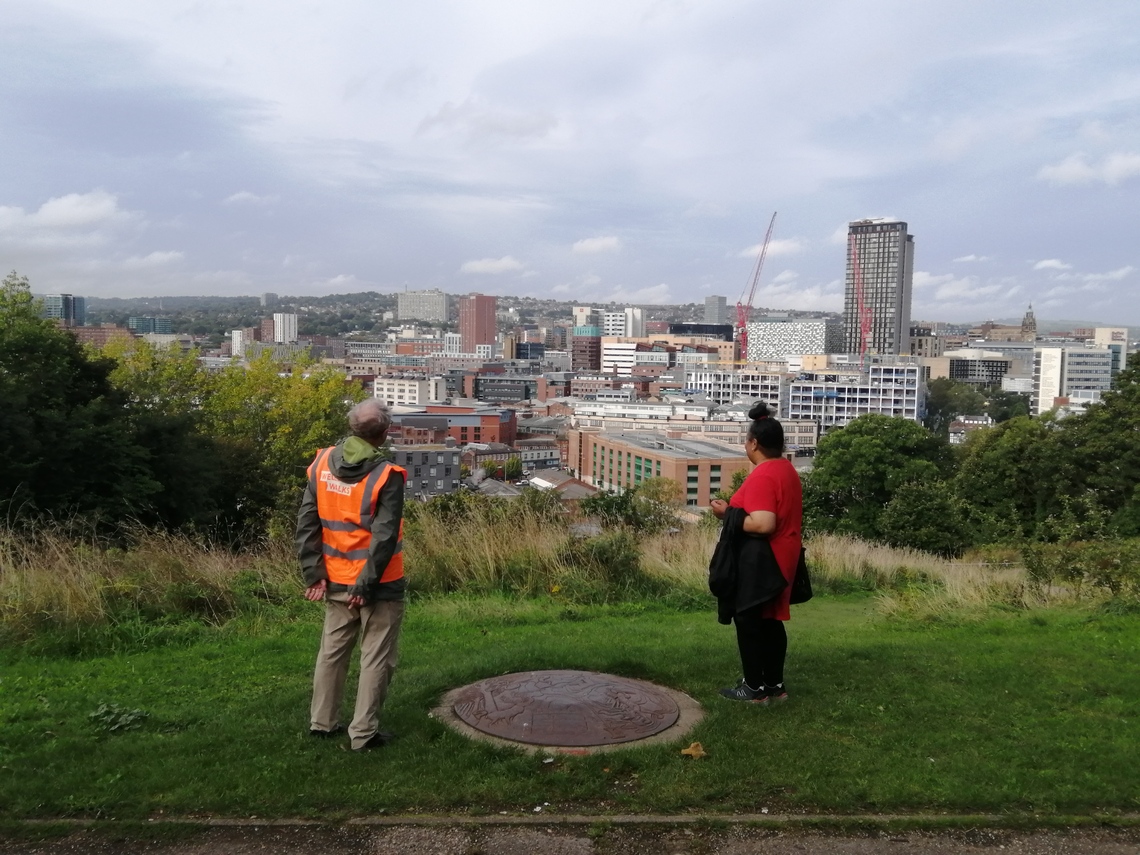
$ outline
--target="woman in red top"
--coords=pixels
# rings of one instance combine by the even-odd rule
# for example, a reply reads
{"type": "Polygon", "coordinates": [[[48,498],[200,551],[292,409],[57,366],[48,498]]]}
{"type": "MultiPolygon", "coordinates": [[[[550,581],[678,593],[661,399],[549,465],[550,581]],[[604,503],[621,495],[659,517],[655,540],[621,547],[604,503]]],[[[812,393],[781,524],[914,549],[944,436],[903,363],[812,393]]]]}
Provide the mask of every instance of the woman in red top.
{"type": "Polygon", "coordinates": [[[802,546],[802,488],[799,474],[784,456],[784,433],[780,422],[770,417],[767,405],[759,402],[748,413],[752,420],[744,448],[754,468],[728,503],[718,499],[711,503],[711,511],[721,519],[729,506],[740,508],[747,513],[742,527],[745,533],[767,537],[779,567],[788,584],[776,598],[733,615],[744,677],[737,686],[720,690],[726,698],[763,704],[787,699],[783,672],[788,640],[783,623],[790,618],[789,606],[791,589],[802,546]]]}

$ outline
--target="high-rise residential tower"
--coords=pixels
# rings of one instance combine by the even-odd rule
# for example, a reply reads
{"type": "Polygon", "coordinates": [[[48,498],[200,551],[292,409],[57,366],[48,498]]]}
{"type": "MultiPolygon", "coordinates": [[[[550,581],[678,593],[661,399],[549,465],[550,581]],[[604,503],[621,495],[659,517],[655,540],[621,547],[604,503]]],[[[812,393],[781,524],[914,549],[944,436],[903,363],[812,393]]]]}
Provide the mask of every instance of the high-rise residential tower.
{"type": "Polygon", "coordinates": [[[704,323],[709,324],[730,324],[729,313],[725,296],[710,295],[705,297],[704,306],[704,323]]]}
{"type": "Polygon", "coordinates": [[[471,294],[459,298],[459,331],[462,341],[463,353],[476,353],[477,345],[495,345],[497,329],[496,322],[497,297],[479,294],[471,294]]]}
{"type": "Polygon", "coordinates": [[[294,313],[273,313],[273,343],[284,344],[296,343],[298,339],[298,315],[294,313]]]}
{"type": "Polygon", "coordinates": [[[849,222],[844,310],[844,343],[846,353],[883,355],[909,353],[909,336],[913,272],[913,236],[907,233],[907,223],[872,219],[849,222]]]}
{"type": "Polygon", "coordinates": [[[84,297],[67,294],[59,294],[57,295],[47,295],[42,298],[42,313],[44,317],[57,320],[65,327],[86,326],[86,301],[84,297]]]}

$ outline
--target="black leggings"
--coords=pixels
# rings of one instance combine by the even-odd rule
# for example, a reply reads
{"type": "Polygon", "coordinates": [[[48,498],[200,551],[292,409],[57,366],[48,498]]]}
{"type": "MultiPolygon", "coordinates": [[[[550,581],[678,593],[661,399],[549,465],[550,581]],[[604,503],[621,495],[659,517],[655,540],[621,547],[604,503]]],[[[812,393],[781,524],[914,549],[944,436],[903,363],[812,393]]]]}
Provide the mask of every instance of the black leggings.
{"type": "Polygon", "coordinates": [[[763,606],[757,606],[736,614],[734,620],[745,682],[750,687],[756,689],[765,685],[774,686],[784,682],[784,665],[787,649],[787,637],[783,621],[759,616],[763,606]]]}

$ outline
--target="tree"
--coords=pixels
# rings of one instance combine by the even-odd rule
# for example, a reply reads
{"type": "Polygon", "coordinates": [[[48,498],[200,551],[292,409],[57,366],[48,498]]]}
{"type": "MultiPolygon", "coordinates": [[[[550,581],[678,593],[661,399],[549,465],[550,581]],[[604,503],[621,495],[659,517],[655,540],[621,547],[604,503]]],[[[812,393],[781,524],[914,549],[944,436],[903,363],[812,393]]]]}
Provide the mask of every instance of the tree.
{"type": "Polygon", "coordinates": [[[948,557],[958,556],[971,539],[961,507],[950,486],[946,482],[939,480],[901,484],[880,516],[879,524],[883,539],[892,545],[932,552],[948,557]]]}
{"type": "Polygon", "coordinates": [[[998,387],[992,387],[984,391],[986,397],[985,412],[997,423],[1001,423],[1016,417],[1030,415],[1030,396],[1026,394],[1005,391],[998,387]]]}
{"type": "Polygon", "coordinates": [[[906,419],[870,414],[855,419],[843,428],[832,430],[819,442],[814,466],[804,483],[805,526],[815,530],[843,532],[874,539],[881,537],[880,516],[898,488],[907,483],[939,480],[948,477],[953,468],[953,456],[948,445],[922,426],[906,419]]]}
{"type": "Polygon", "coordinates": [[[1057,423],[1049,419],[1017,417],[999,425],[972,433],[964,443],[963,454],[954,483],[954,491],[964,504],[971,528],[982,543],[1037,537],[1049,518],[1061,511],[1059,496],[1072,492],[1075,472],[1072,457],[1062,456],[1057,423]]]}
{"type": "Polygon", "coordinates": [[[680,485],[671,479],[661,478],[650,478],[635,486],[618,493],[600,492],[581,501],[580,508],[587,515],[598,519],[608,526],[626,526],[640,532],[651,533],[663,530],[676,523],[676,510],[681,500],[680,485]]]}
{"type": "Polygon", "coordinates": [[[504,478],[512,481],[520,479],[523,474],[523,465],[520,457],[514,456],[507,459],[504,464],[503,469],[504,478]]]}
{"type": "Polygon", "coordinates": [[[950,425],[957,415],[980,415],[985,411],[986,399],[973,385],[945,378],[937,378],[928,382],[928,391],[926,401],[926,415],[924,419],[924,425],[935,434],[944,437],[948,435],[950,425]]]}
{"type": "Polygon", "coordinates": [[[39,306],[32,296],[28,280],[13,271],[0,287],[0,443],[6,452],[0,456],[0,510],[10,519],[44,513],[59,515],[77,513],[104,521],[120,521],[141,513],[151,498],[162,489],[149,468],[147,450],[141,446],[128,416],[126,398],[114,388],[109,379],[113,365],[109,360],[89,356],[71,335],[39,316],[39,306]]]}
{"type": "Polygon", "coordinates": [[[1111,528],[1124,536],[1140,536],[1140,432],[1137,428],[1140,423],[1140,353],[1133,353],[1123,370],[1114,378],[1113,389],[1104,395],[1100,403],[1092,405],[1082,414],[1064,419],[1059,425],[1058,440],[1061,455],[1073,462],[1071,494],[1090,493],[1111,516],[1111,528]]]}

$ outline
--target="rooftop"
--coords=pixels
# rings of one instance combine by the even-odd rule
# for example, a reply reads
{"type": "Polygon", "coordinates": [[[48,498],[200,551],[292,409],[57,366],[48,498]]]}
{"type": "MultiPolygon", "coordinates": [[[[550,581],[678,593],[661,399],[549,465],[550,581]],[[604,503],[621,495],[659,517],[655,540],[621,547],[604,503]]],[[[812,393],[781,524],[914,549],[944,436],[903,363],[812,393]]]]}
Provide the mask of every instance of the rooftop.
{"type": "Polygon", "coordinates": [[[648,432],[603,432],[598,435],[607,439],[615,440],[666,456],[681,458],[693,458],[722,459],[728,457],[745,457],[743,450],[734,444],[724,444],[708,440],[669,438],[662,433],[648,432]]]}

